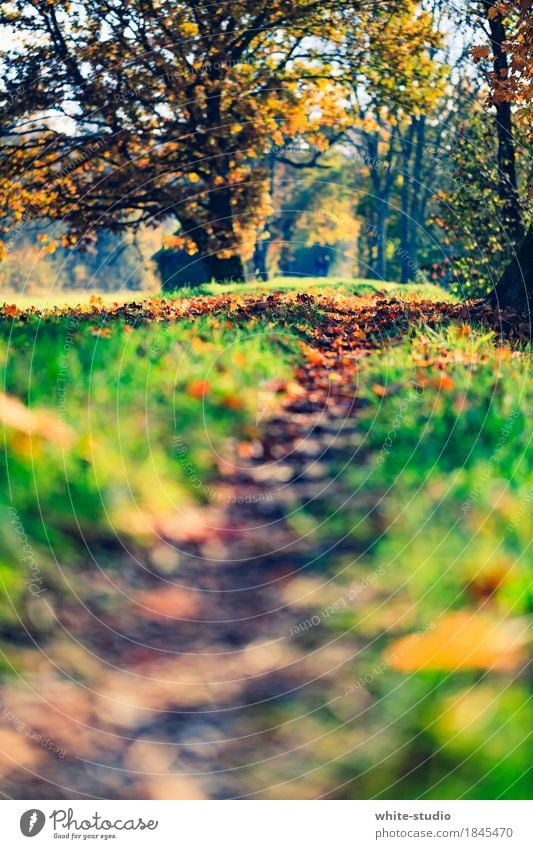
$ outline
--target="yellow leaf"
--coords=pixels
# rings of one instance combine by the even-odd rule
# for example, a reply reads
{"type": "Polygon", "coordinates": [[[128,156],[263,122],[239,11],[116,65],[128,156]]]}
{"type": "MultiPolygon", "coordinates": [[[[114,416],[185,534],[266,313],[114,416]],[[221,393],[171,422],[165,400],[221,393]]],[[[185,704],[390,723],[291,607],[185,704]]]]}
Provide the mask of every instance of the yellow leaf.
{"type": "Polygon", "coordinates": [[[186,390],[188,395],[194,398],[200,399],[204,397],[210,390],[210,384],[206,381],[199,380],[191,382],[188,386],[186,390]]]}
{"type": "Polygon", "coordinates": [[[489,669],[507,672],[515,670],[525,662],[524,644],[525,638],[523,625],[517,621],[500,621],[474,611],[462,610],[443,615],[432,630],[420,635],[412,634],[395,641],[388,651],[391,668],[405,673],[423,670],[454,671],[461,670],[484,670],[489,669]]]}

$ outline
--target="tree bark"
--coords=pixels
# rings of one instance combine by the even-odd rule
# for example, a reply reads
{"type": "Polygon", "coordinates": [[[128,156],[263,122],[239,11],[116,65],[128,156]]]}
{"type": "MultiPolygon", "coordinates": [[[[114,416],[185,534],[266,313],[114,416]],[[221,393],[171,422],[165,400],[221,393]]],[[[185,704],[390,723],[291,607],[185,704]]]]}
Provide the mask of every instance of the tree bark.
{"type": "Polygon", "coordinates": [[[386,249],[388,220],[390,211],[389,204],[394,178],[393,162],[395,150],[395,132],[391,131],[386,159],[385,176],[381,177],[381,164],[379,156],[379,137],[377,133],[363,133],[366,144],[373,192],[376,202],[376,222],[377,232],[374,238],[374,245],[376,252],[376,258],[372,265],[372,272],[371,276],[375,279],[385,280],[387,271],[386,249]]]}
{"type": "Polygon", "coordinates": [[[421,114],[417,121],[416,134],[415,154],[412,178],[412,195],[409,246],[411,256],[410,279],[415,281],[418,271],[418,254],[420,231],[424,226],[423,201],[424,186],[422,178],[425,146],[426,128],[426,116],[421,114]]]}
{"type": "MultiPolygon", "coordinates": [[[[270,233],[269,223],[268,221],[263,224],[263,230],[257,233],[253,259],[254,273],[259,280],[266,281],[270,278],[267,264],[267,258],[270,242],[270,238],[260,238],[267,229],[270,233]]],[[[276,153],[273,149],[268,155],[268,169],[269,189],[270,197],[274,199],[276,188],[275,178],[276,170],[276,153]]]]}
{"type": "Polygon", "coordinates": [[[218,283],[243,282],[245,277],[244,265],[240,256],[236,254],[226,258],[221,258],[213,254],[203,256],[202,258],[208,271],[209,276],[211,281],[218,283]]]}
{"type": "Polygon", "coordinates": [[[385,281],[387,270],[386,245],[387,241],[388,212],[388,203],[383,198],[379,198],[377,202],[376,220],[377,222],[377,233],[375,238],[375,242],[377,253],[374,272],[374,278],[385,281]]]}
{"type": "MultiPolygon", "coordinates": [[[[523,239],[513,258],[504,271],[491,297],[492,303],[501,308],[511,307],[525,317],[529,314],[533,292],[533,226],[525,236],[518,192],[511,106],[510,102],[497,99],[495,103],[496,112],[498,147],[498,167],[500,179],[500,195],[502,202],[502,218],[510,242],[515,244],[523,239]]],[[[505,28],[501,14],[491,15],[489,11],[497,6],[494,0],[483,0],[490,31],[490,38],[494,59],[494,73],[497,80],[506,79],[509,71],[508,58],[503,46],[506,40],[505,28]]]]}
{"type": "Polygon", "coordinates": [[[402,183],[400,196],[401,204],[400,231],[400,282],[404,284],[408,283],[411,277],[410,270],[411,251],[410,244],[411,228],[410,221],[412,201],[411,194],[411,162],[416,118],[412,117],[408,132],[405,138],[401,138],[402,164],[402,183]]]}
{"type": "Polygon", "coordinates": [[[240,245],[234,232],[233,225],[234,214],[231,202],[232,195],[230,188],[223,188],[209,193],[208,208],[209,221],[200,224],[181,213],[177,216],[184,234],[194,241],[211,280],[218,283],[231,282],[244,282],[245,274],[244,264],[240,255],[240,245]],[[218,255],[222,253],[226,255],[222,257],[218,255]]]}
{"type": "Polygon", "coordinates": [[[525,317],[530,316],[530,311],[533,304],[533,224],[518,249],[514,258],[508,265],[494,290],[491,299],[493,304],[501,308],[509,307],[514,309],[525,317]]]}
{"type": "MultiPolygon", "coordinates": [[[[507,236],[512,243],[518,243],[524,236],[521,209],[519,201],[516,167],[515,147],[513,134],[511,102],[495,99],[498,151],[499,192],[502,203],[502,218],[507,236]]],[[[497,80],[505,80],[509,72],[508,58],[503,46],[506,40],[505,28],[501,14],[491,15],[490,11],[498,5],[492,0],[483,0],[490,31],[490,41],[494,59],[493,63],[494,73],[497,80]]]]}
{"type": "Polygon", "coordinates": [[[280,229],[281,241],[281,249],[278,264],[281,275],[290,275],[290,267],[293,257],[293,236],[298,214],[292,210],[284,210],[282,214],[280,229]]]}
{"type": "Polygon", "coordinates": [[[262,281],[267,281],[269,278],[269,274],[266,260],[269,246],[269,239],[258,239],[255,246],[253,259],[254,271],[257,278],[262,281]]]}
{"type": "Polygon", "coordinates": [[[409,263],[411,258],[410,241],[409,236],[410,232],[409,221],[409,176],[404,174],[404,181],[401,191],[401,209],[402,207],[400,226],[400,250],[399,254],[400,260],[400,284],[407,284],[411,278],[410,267],[409,263]]]}

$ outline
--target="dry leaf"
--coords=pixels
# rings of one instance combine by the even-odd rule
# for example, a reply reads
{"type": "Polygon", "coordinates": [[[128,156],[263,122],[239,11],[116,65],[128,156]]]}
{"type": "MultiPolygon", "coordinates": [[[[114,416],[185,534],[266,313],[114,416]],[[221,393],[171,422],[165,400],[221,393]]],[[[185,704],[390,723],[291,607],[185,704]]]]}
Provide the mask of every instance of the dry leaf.
{"type": "Polygon", "coordinates": [[[510,672],[520,667],[525,661],[524,643],[525,639],[523,623],[516,621],[499,621],[479,612],[463,610],[442,615],[433,630],[421,635],[412,634],[395,641],[389,648],[390,667],[405,673],[423,670],[453,671],[460,670],[494,670],[510,672]]]}
{"type": "Polygon", "coordinates": [[[204,380],[197,380],[199,381],[194,381],[188,384],[186,391],[189,396],[200,399],[204,397],[210,390],[210,386],[208,382],[204,380]]]}
{"type": "Polygon", "coordinates": [[[455,387],[455,383],[453,379],[447,374],[443,373],[436,379],[435,383],[437,390],[452,391],[455,387]]]}
{"type": "Polygon", "coordinates": [[[18,316],[21,312],[15,304],[8,305],[4,303],[3,310],[3,314],[9,317],[14,317],[18,316]]]}

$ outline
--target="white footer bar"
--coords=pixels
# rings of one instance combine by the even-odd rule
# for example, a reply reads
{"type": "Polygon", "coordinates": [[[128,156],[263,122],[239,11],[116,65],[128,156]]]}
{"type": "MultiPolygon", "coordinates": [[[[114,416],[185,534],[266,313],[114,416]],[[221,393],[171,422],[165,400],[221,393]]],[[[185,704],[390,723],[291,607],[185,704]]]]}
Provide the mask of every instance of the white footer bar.
{"type": "Polygon", "coordinates": [[[421,849],[428,847],[501,847],[505,849],[530,849],[533,845],[533,803],[520,801],[438,801],[432,802],[400,801],[114,801],[9,801],[1,802],[2,825],[0,842],[6,847],[58,847],[65,845],[127,847],[184,847],[191,849],[304,849],[308,847],[338,847],[342,849],[364,849],[371,847],[421,849]]]}

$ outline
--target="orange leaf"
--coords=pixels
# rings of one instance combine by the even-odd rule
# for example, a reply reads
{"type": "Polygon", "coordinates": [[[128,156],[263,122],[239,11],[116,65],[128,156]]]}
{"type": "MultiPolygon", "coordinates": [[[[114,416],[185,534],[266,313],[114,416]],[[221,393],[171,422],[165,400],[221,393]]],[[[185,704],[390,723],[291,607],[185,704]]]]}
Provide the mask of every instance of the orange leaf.
{"type": "Polygon", "coordinates": [[[443,390],[447,391],[455,389],[455,382],[448,374],[444,373],[437,378],[436,382],[436,386],[439,390],[443,390]]]}
{"type": "Polygon", "coordinates": [[[3,311],[4,315],[11,317],[15,317],[21,313],[15,303],[10,305],[4,304],[3,311]]]}
{"type": "MultiPolygon", "coordinates": [[[[477,45],[471,48],[471,54],[475,62],[479,62],[480,60],[485,59],[489,57],[489,49],[485,46],[477,45]]],[[[493,9],[489,11],[494,11],[493,9]]]]}
{"type": "Polygon", "coordinates": [[[307,348],[306,353],[306,359],[313,365],[323,365],[325,361],[324,355],[320,352],[315,349],[311,348],[307,348]]]}
{"type": "Polygon", "coordinates": [[[497,358],[502,359],[509,359],[513,353],[511,349],[507,347],[494,348],[494,354],[497,358]]]}
{"type": "Polygon", "coordinates": [[[452,671],[470,669],[482,670],[491,669],[509,672],[519,667],[525,660],[524,646],[526,637],[519,621],[500,621],[474,611],[463,610],[449,613],[442,616],[433,630],[421,635],[412,634],[395,641],[389,649],[390,667],[402,672],[411,672],[427,670],[452,671]]]}
{"type": "Polygon", "coordinates": [[[222,400],[222,404],[225,408],[236,410],[241,409],[243,405],[241,399],[235,395],[228,394],[224,396],[222,400]]]}
{"type": "Polygon", "coordinates": [[[186,390],[188,395],[195,398],[202,398],[210,391],[210,386],[208,382],[199,380],[191,382],[188,386],[186,390]]]}

